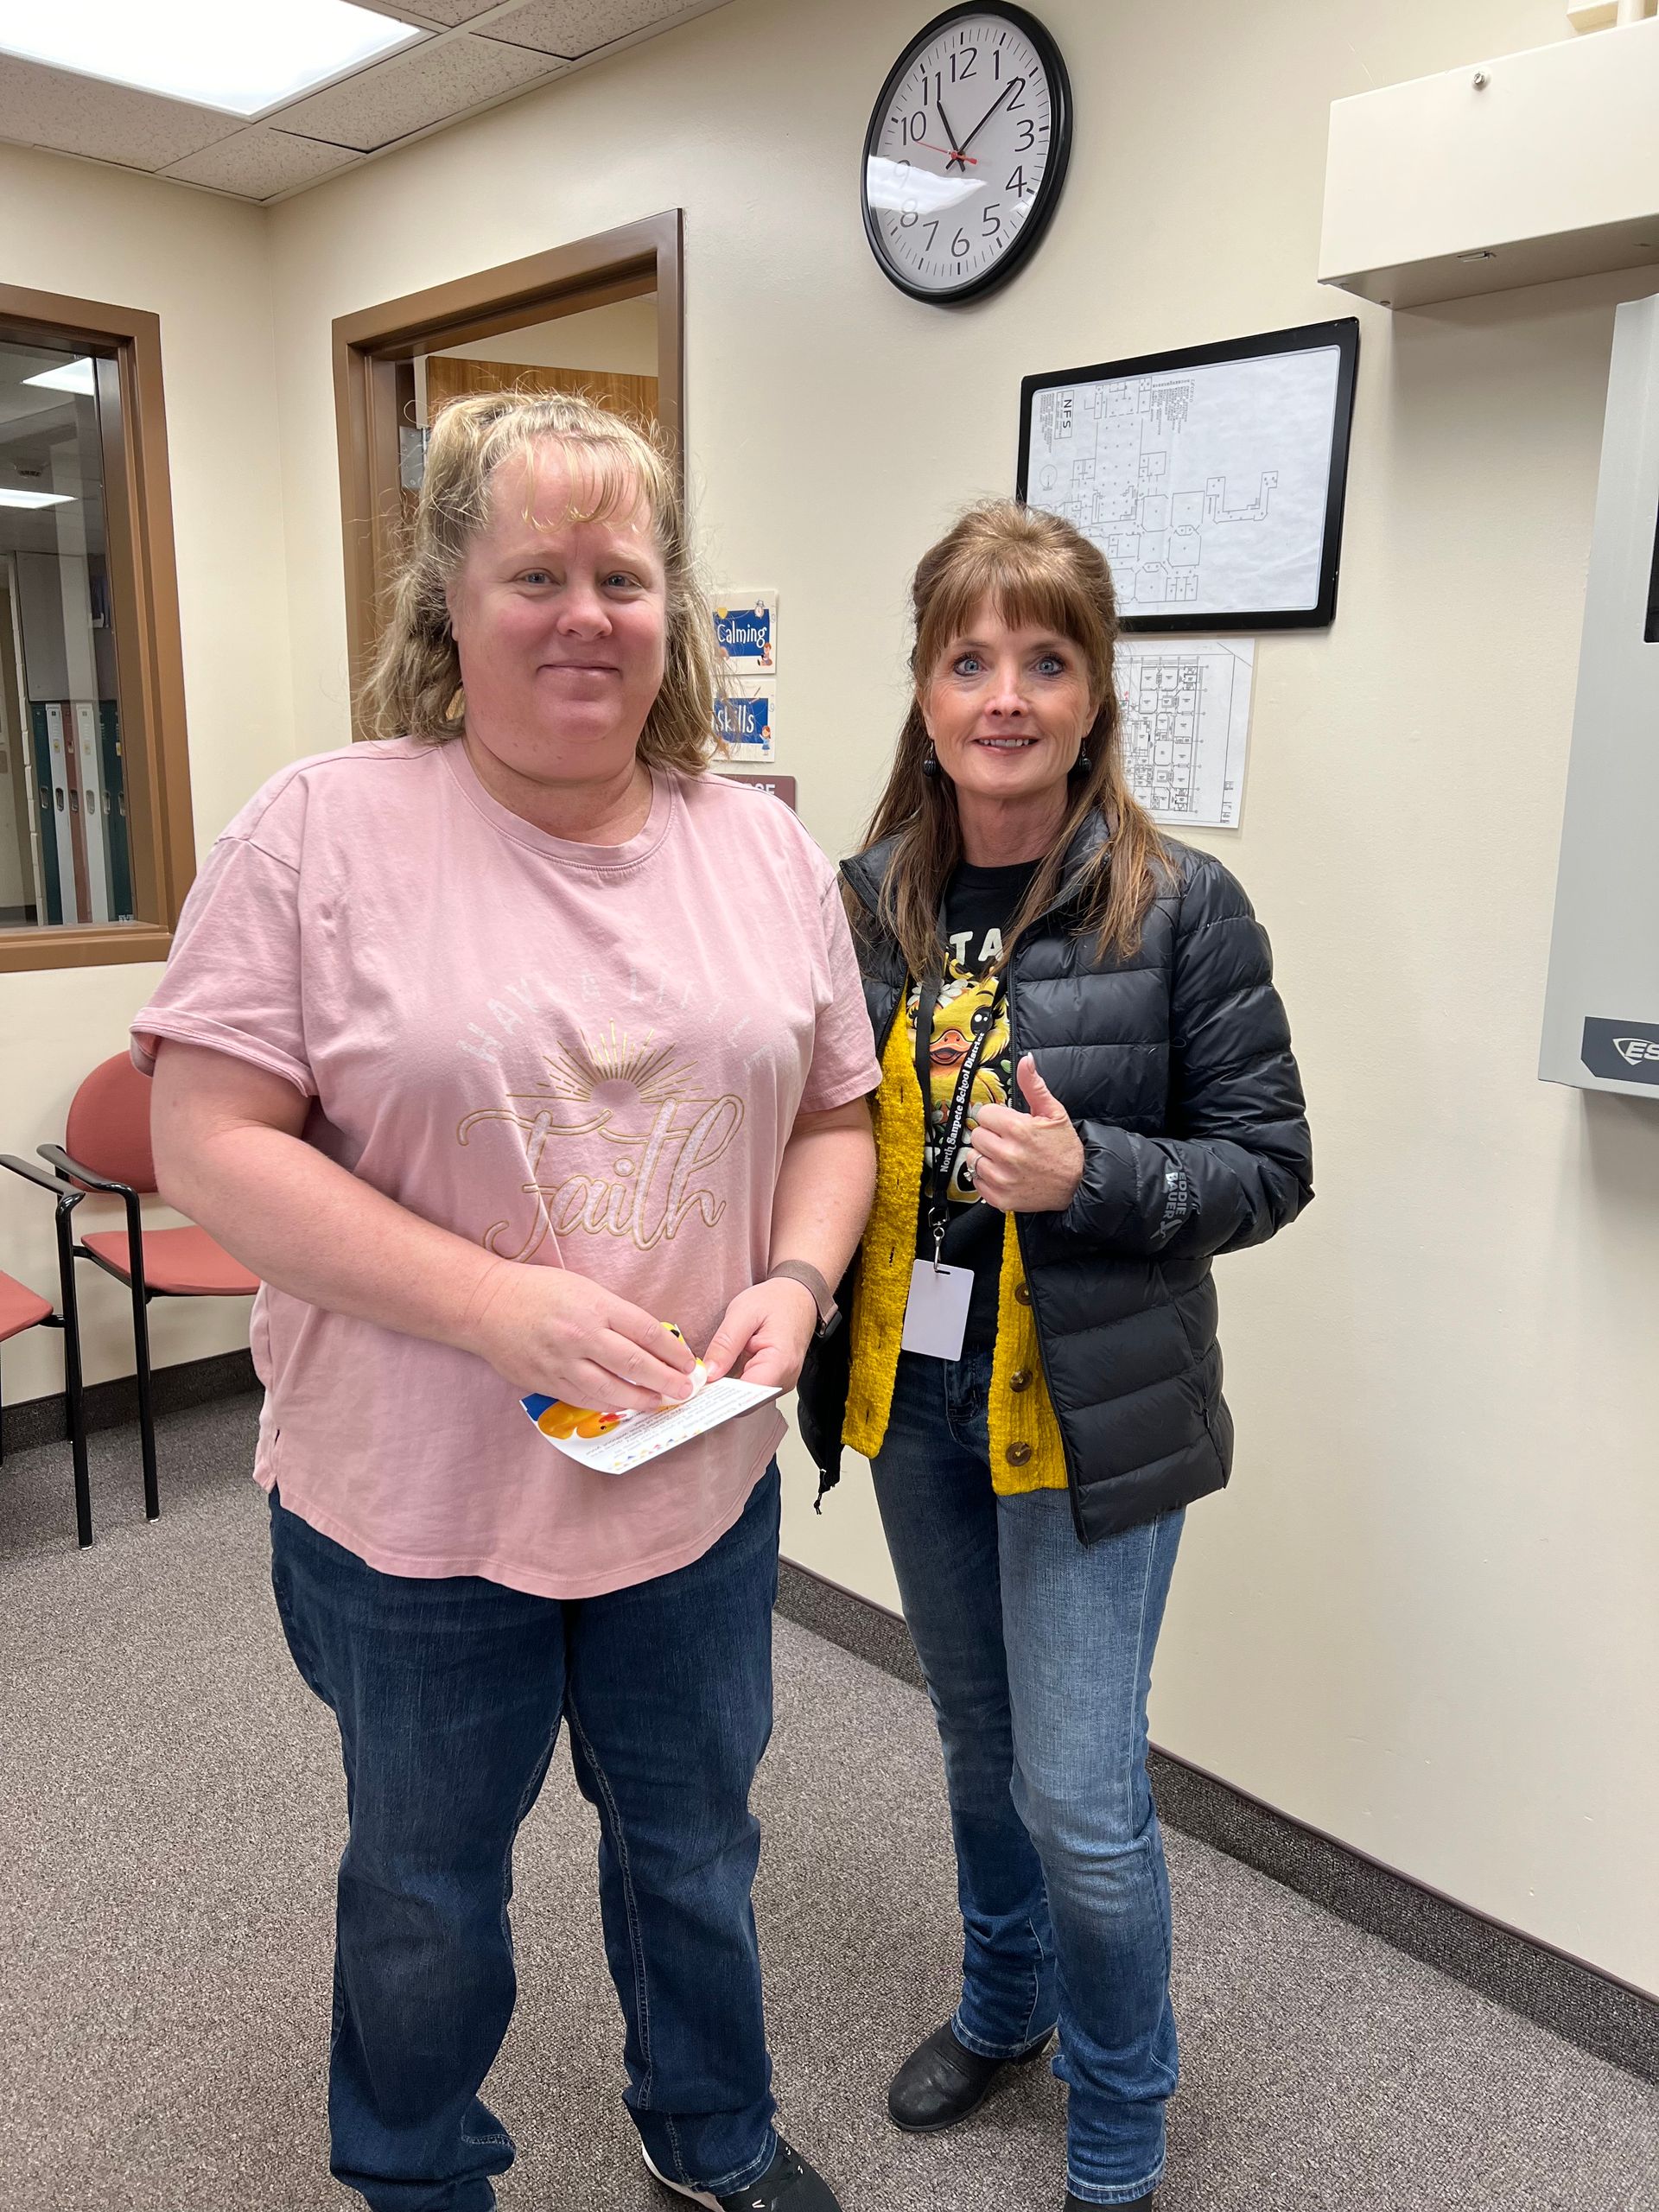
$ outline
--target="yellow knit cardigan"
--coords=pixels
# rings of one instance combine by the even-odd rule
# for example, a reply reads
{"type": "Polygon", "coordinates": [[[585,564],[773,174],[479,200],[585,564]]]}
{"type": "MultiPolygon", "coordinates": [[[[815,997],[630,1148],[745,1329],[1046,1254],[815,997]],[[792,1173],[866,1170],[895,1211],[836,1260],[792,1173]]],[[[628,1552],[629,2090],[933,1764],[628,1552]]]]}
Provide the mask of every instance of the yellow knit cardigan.
{"type": "MultiPolygon", "coordinates": [[[[843,1431],[843,1443],[869,1459],[880,1449],[888,1423],[916,1244],[916,1229],[925,1135],[924,1108],[905,1007],[901,1001],[882,1058],[882,1080],[873,1105],[878,1161],[876,1192],[862,1244],[851,1313],[851,1374],[843,1431]]],[[[1006,1217],[988,1422],[994,1490],[1001,1495],[1067,1486],[1061,1435],[1045,1382],[1014,1216],[1006,1217]]]]}

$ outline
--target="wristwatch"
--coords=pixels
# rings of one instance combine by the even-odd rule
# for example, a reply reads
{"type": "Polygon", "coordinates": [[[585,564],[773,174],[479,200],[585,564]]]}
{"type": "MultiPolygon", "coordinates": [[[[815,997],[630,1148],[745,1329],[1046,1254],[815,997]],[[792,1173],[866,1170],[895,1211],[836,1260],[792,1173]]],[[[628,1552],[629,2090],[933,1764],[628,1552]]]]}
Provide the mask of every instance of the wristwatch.
{"type": "Polygon", "coordinates": [[[786,1259],[773,1262],[769,1270],[766,1281],[785,1278],[795,1281],[808,1289],[818,1310],[819,1324],[817,1335],[820,1339],[829,1337],[840,1324],[842,1316],[825,1278],[816,1268],[803,1261],[786,1259]]]}

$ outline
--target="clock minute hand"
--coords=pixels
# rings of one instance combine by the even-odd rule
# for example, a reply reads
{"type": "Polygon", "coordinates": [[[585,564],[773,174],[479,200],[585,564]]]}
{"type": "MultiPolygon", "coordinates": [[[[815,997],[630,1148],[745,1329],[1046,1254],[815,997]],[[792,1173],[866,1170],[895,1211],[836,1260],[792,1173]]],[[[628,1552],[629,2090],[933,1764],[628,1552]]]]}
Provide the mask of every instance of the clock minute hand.
{"type": "Polygon", "coordinates": [[[1023,88],[1025,79],[1015,78],[965,139],[959,142],[959,152],[965,154],[966,150],[985,125],[1011,96],[1023,88]]]}

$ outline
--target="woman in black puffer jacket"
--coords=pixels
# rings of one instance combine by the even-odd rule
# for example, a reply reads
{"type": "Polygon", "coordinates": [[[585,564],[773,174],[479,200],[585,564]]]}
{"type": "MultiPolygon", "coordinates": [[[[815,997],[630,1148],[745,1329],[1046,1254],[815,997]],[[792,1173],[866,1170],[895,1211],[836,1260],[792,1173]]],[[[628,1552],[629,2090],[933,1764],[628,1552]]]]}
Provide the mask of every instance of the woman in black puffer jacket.
{"type": "Polygon", "coordinates": [[[966,1941],[961,2004],[899,2068],[888,2098],[893,2120],[918,2133],[950,2126],[976,2107],[1006,2066],[1037,2057],[1059,2028],[1056,2069],[1070,2086],[1066,2206],[1147,2204],[1162,2168],[1164,2106],[1176,2082],[1167,1881],[1144,1764],[1149,1673],[1185,1505],[1227,1482],[1233,1437],[1221,1386],[1211,1257],[1269,1237],[1311,1198],[1309,1131],[1266,938],[1238,884],[1217,861],[1162,838],[1126,784],[1111,677],[1116,620],[1109,570],[1096,548],[1057,518],[1003,503],[971,511],[921,563],[914,583],[916,696],[866,848],[842,870],[884,1073],[875,1105],[879,1186],[868,1228],[841,1297],[850,1325],[817,1345],[800,1382],[801,1429],[829,1488],[844,1443],[868,1456],[907,1618],[927,1677],[944,1745],[966,1941]]]}

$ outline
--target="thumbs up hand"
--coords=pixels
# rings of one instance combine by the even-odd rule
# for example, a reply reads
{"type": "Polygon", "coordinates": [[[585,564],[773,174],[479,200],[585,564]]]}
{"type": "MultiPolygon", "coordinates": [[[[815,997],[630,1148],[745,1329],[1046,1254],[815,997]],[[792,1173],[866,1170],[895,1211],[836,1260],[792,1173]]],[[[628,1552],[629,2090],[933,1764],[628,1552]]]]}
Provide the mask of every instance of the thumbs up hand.
{"type": "Polygon", "coordinates": [[[1030,1110],[1023,1113],[1007,1106],[988,1105],[980,1111],[969,1148],[975,1185],[984,1199],[1003,1213],[1060,1211],[1069,1205],[1081,1181],[1084,1162],[1084,1147],[1065,1109],[1039,1074],[1033,1057],[1027,1053],[1018,1063],[1017,1081],[1030,1110]]]}

